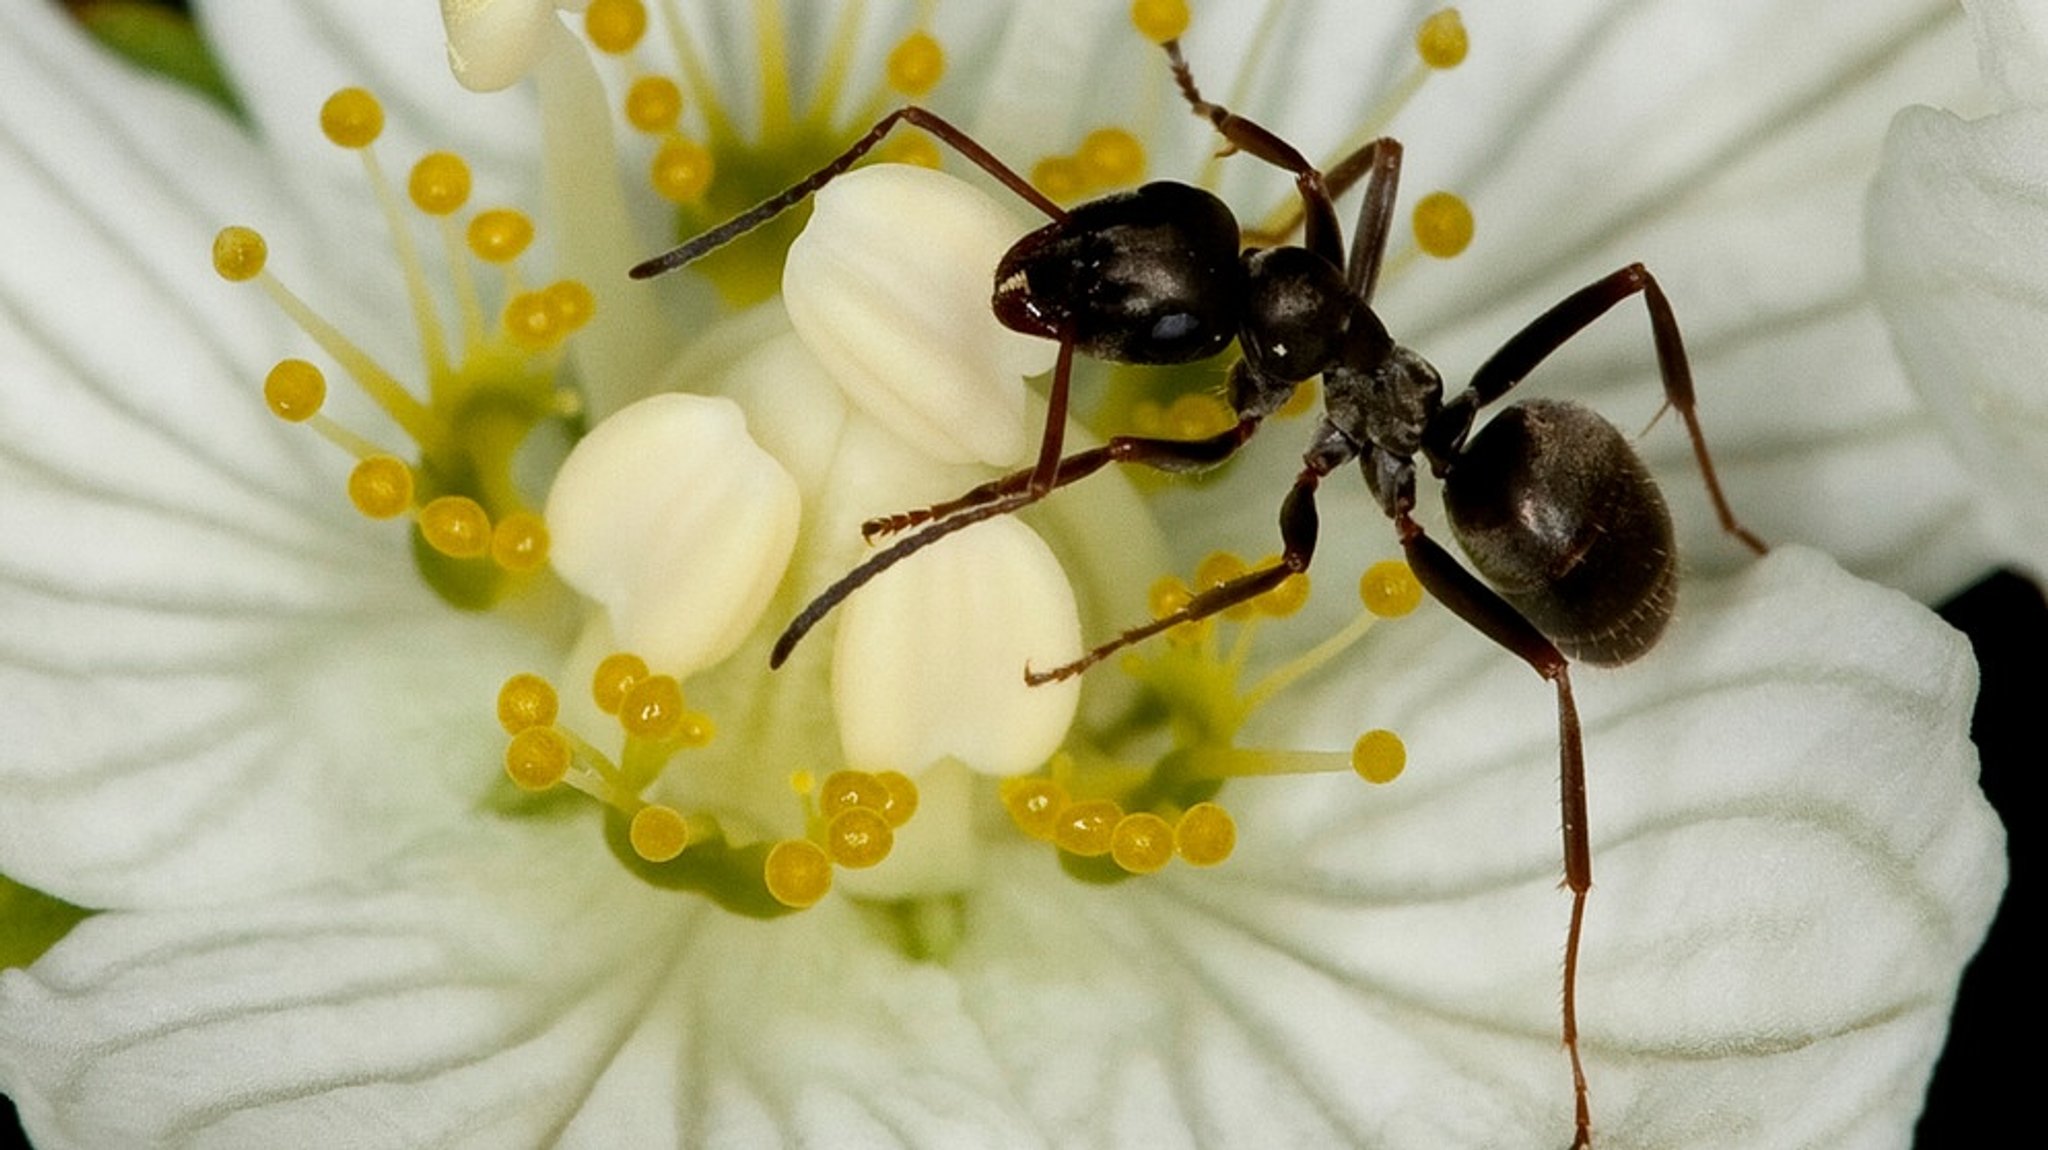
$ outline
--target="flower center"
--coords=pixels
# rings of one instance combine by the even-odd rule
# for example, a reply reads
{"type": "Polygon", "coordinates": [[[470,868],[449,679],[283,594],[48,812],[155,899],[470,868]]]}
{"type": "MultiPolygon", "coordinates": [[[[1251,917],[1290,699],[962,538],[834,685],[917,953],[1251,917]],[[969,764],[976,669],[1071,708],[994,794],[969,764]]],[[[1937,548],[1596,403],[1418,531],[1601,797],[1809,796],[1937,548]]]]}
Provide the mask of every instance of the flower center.
{"type": "Polygon", "coordinates": [[[257,282],[289,318],[343,368],[359,390],[410,443],[397,450],[326,415],[327,381],[321,369],[304,359],[284,358],[271,369],[264,382],[265,403],[279,419],[308,426],[357,459],[346,488],[352,504],[369,519],[413,518],[413,556],[424,581],[452,605],[469,609],[487,608],[543,570],[548,554],[548,531],[514,477],[516,454],[537,426],[573,415],[580,401],[557,382],[564,343],[589,320],[595,306],[588,287],[567,278],[533,289],[522,279],[517,262],[534,235],[531,220],[512,208],[476,212],[462,230],[455,220],[470,198],[470,172],[453,152],[433,152],[414,164],[406,198],[438,227],[460,317],[455,350],[428,288],[426,270],[395,191],[384,175],[373,145],[383,129],[383,110],[373,95],[351,87],[332,95],[320,113],[322,131],[334,145],[357,152],[388,223],[422,353],[423,397],[308,304],[268,268],[268,245],[260,233],[243,226],[226,227],[216,236],[212,262],[222,279],[257,282]],[[470,260],[499,269],[503,301],[495,322],[488,322],[470,260]]]}

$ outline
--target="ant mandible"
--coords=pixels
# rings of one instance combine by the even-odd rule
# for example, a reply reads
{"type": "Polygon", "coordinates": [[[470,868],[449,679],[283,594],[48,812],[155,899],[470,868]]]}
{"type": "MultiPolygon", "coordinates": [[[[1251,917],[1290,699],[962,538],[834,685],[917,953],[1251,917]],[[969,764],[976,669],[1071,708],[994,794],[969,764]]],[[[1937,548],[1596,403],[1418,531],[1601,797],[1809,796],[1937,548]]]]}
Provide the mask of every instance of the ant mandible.
{"type": "Polygon", "coordinates": [[[1011,247],[995,271],[992,310],[1005,327],[1059,342],[1036,464],[974,488],[954,500],[864,523],[866,538],[922,527],[873,555],[818,596],[786,627],[770,657],[778,667],[810,629],[857,588],[905,558],[972,524],[1015,512],[1115,462],[1180,473],[1210,469],[1232,455],[1310,378],[1322,376],[1324,413],[1278,516],[1283,549],[1278,559],[1196,594],[1178,610],[1126,631],[1069,663],[1024,675],[1033,686],[1077,675],[1123,647],[1255,598],[1309,567],[1319,533],[1314,494],[1327,474],[1356,459],[1419,581],[1446,608],[1554,684],[1558,703],[1564,874],[1572,899],[1562,978],[1562,1041],[1570,1059],[1575,1105],[1574,1150],[1590,1146],[1591,1115],[1576,1022],[1576,971],[1591,870],[1580,724],[1570,685],[1569,660],[1616,666],[1642,656],[1660,637],[1676,602],[1676,570],[1671,519],[1656,484],[1619,430],[1577,403],[1538,399],[1509,404],[1473,435],[1474,417],[1516,387],[1538,364],[1619,303],[1640,294],[1648,311],[1666,403],[1683,420],[1721,527],[1759,555],[1766,545],[1737,522],[1718,484],[1697,415],[1690,369],[1672,307],[1649,270],[1635,263],[1578,290],[1516,333],[1446,402],[1437,370],[1391,336],[1370,306],[1392,219],[1403,150],[1391,137],[1369,142],[1324,173],[1275,133],[1202,98],[1176,39],[1162,42],[1182,96],[1228,146],[1292,174],[1302,206],[1301,245],[1242,249],[1236,217],[1211,193],[1166,180],[1063,209],[950,122],[916,105],[892,111],[836,159],[779,195],[631,271],[642,279],[686,265],[785,211],[847,171],[901,122],[939,138],[1051,219],[1011,247]],[[1235,338],[1243,354],[1227,375],[1233,427],[1194,441],[1118,435],[1100,447],[1061,456],[1074,354],[1141,366],[1186,363],[1221,352],[1235,338]],[[1441,483],[1451,529],[1483,582],[1433,540],[1413,517],[1418,454],[1441,483]],[[1354,242],[1347,255],[1333,201],[1361,178],[1366,182],[1354,242]]]}

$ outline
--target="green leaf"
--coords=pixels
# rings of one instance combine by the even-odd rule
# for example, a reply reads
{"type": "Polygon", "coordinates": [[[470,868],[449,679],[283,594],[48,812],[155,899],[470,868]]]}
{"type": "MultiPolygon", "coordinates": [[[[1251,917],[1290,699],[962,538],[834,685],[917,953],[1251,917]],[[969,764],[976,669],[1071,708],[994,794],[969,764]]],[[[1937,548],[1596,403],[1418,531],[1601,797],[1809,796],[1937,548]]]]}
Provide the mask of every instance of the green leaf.
{"type": "Polygon", "coordinates": [[[92,913],[0,876],[0,969],[28,966],[62,939],[74,926],[92,913]]]}
{"type": "Polygon", "coordinates": [[[216,61],[188,15],[148,0],[82,0],[72,5],[73,14],[102,45],[134,65],[179,83],[209,98],[238,118],[243,114],[238,101],[216,61]]]}

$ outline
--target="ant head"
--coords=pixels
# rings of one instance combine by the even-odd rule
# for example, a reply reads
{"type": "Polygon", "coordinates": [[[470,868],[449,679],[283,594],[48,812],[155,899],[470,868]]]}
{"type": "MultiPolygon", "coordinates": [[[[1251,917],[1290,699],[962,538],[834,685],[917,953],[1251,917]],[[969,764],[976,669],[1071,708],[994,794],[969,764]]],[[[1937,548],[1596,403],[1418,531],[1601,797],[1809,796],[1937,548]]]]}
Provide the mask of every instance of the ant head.
{"type": "Polygon", "coordinates": [[[1053,339],[1071,339],[1079,352],[1092,358],[1135,364],[1188,363],[1220,352],[1237,335],[1243,292],[1237,221],[1221,201],[1205,191],[1179,183],[1157,182],[1080,205],[1063,218],[1023,237],[997,266],[993,309],[1000,322],[1014,330],[1053,339]]]}

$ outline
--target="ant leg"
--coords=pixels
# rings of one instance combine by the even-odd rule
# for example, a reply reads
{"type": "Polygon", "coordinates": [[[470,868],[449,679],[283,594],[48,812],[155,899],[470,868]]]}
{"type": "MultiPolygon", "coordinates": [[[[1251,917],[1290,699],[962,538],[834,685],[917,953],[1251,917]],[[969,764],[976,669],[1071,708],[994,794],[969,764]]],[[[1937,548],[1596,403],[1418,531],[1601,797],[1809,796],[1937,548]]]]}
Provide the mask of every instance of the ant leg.
{"type": "Polygon", "coordinates": [[[1391,228],[1402,158],[1402,145],[1391,137],[1373,140],[1343,160],[1328,178],[1332,197],[1339,195],[1357,178],[1352,169],[1367,173],[1367,184],[1359,212],[1347,269],[1347,282],[1363,303],[1370,306],[1391,228]]]}
{"type": "Polygon", "coordinates": [[[1170,472],[1202,470],[1223,461],[1251,438],[1260,420],[1247,417],[1226,433],[1198,440],[1175,440],[1120,436],[1101,447],[1058,460],[1051,482],[1042,492],[1033,485],[1038,469],[1022,470],[971,490],[961,498],[935,507],[946,511],[919,532],[899,540],[871,556],[815,597],[787,626],[770,651],[770,668],[779,668],[809,631],[851,594],[890,567],[946,537],[973,524],[1021,510],[1042,499],[1050,491],[1087,477],[1110,463],[1130,463],[1170,472]]]}
{"type": "Polygon", "coordinates": [[[1176,39],[1163,44],[1179,89],[1195,114],[1207,119],[1233,150],[1240,150],[1294,175],[1305,215],[1304,246],[1327,260],[1335,268],[1345,263],[1342,236],[1331,195],[1319,170],[1295,148],[1269,129],[1202,98],[1176,39]]]}
{"type": "Polygon", "coordinates": [[[1331,467],[1319,458],[1304,467],[1282,505],[1279,519],[1284,550],[1279,559],[1196,594],[1178,610],[1131,629],[1094,648],[1076,660],[1042,672],[1025,669],[1025,682],[1035,686],[1076,676],[1116,652],[1180,624],[1202,620],[1272,590],[1293,575],[1308,570],[1318,536],[1318,517],[1313,497],[1321,479],[1331,467]]]}
{"type": "Polygon", "coordinates": [[[1590,1146],[1590,1107],[1588,1089],[1580,1054],[1576,1016],[1576,978],[1586,898],[1592,881],[1581,729],[1564,656],[1529,621],[1430,538],[1405,511],[1395,521],[1411,570],[1431,595],[1469,625],[1528,664],[1556,687],[1559,721],[1560,785],[1565,883],[1572,893],[1572,908],[1565,949],[1562,989],[1562,1040],[1569,1057],[1575,1087],[1575,1150],[1590,1146]]]}
{"type": "Polygon", "coordinates": [[[837,157],[795,185],[747,211],[665,253],[634,266],[628,274],[634,279],[645,279],[682,267],[769,221],[846,172],[881,141],[898,123],[907,122],[933,135],[1055,221],[1065,220],[1068,213],[962,130],[936,114],[911,104],[885,115],[870,130],[837,157]]]}
{"type": "MultiPolygon", "coordinates": [[[[1174,440],[1129,436],[1115,436],[1103,446],[1075,453],[1060,460],[1048,492],[1090,476],[1109,463],[1136,463],[1162,471],[1184,473],[1202,471],[1221,463],[1248,440],[1258,421],[1249,419],[1220,434],[1195,440],[1174,440]]],[[[955,498],[919,509],[870,519],[861,526],[864,538],[871,540],[948,517],[1028,490],[1037,471],[1035,467],[1014,472],[978,486],[955,498]]]]}
{"type": "MultiPolygon", "coordinates": [[[[1650,318],[1666,402],[1684,421],[1706,488],[1722,529],[1761,556],[1769,548],[1736,519],[1721,489],[1696,412],[1696,400],[1691,371],[1675,316],[1663,292],[1647,268],[1634,263],[1572,294],[1518,332],[1475,372],[1467,391],[1444,406],[1445,415],[1459,409],[1445,428],[1453,445],[1461,442],[1474,412],[1499,398],[1518,384],[1534,367],[1620,302],[1641,293],[1650,318]]],[[[1433,427],[1427,437],[1434,462],[1446,442],[1433,427]]]]}

